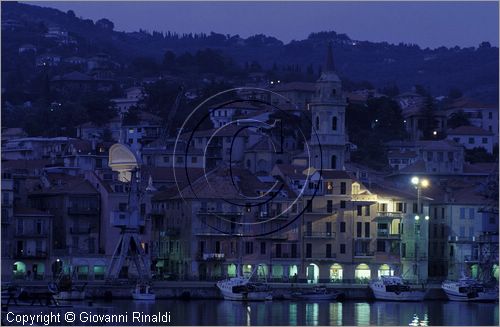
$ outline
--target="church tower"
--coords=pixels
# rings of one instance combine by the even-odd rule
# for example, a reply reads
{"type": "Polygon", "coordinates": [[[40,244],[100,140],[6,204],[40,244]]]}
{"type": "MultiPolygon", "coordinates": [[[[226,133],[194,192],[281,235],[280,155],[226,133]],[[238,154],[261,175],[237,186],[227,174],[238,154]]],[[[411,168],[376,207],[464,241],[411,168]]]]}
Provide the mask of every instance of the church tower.
{"type": "Polygon", "coordinates": [[[346,99],[342,94],[342,86],[341,81],[336,73],[333,58],[332,47],[329,43],[327,53],[326,64],[321,76],[316,83],[316,92],[310,107],[312,115],[312,128],[310,144],[311,146],[311,165],[317,169],[332,169],[343,170],[344,166],[346,151],[345,118],[346,99]]]}

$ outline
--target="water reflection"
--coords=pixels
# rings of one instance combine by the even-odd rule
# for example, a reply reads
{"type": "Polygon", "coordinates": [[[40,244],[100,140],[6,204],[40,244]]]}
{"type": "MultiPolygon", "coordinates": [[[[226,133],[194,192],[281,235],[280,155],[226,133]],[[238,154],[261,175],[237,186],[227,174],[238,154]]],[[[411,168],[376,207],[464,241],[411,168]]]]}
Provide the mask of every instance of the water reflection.
{"type": "Polygon", "coordinates": [[[169,311],[171,315],[171,325],[214,325],[225,326],[229,325],[244,326],[279,325],[306,325],[310,326],[327,325],[333,326],[350,325],[370,325],[391,326],[404,325],[408,326],[473,325],[499,325],[499,310],[498,303],[470,303],[439,301],[418,302],[412,303],[351,301],[339,302],[307,302],[281,301],[244,303],[240,302],[210,300],[188,301],[166,300],[158,300],[153,303],[120,300],[109,303],[94,302],[92,312],[104,307],[109,307],[113,314],[122,314],[126,312],[139,311],[153,314],[169,311]]]}
{"type": "Polygon", "coordinates": [[[317,303],[306,303],[306,325],[311,325],[316,326],[318,325],[319,309],[319,304],[317,303]]]}

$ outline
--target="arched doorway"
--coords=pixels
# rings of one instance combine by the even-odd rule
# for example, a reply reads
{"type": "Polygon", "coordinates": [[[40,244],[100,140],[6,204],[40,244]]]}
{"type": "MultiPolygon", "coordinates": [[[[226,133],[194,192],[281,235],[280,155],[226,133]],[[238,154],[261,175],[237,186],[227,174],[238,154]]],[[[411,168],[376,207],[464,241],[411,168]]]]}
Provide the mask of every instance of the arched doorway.
{"type": "Polygon", "coordinates": [[[45,273],[45,264],[43,263],[35,263],[32,265],[33,279],[38,280],[43,280],[45,273]]]}
{"type": "Polygon", "coordinates": [[[289,268],[289,279],[293,282],[298,282],[298,269],[297,265],[291,265],[289,268]]]}
{"type": "Polygon", "coordinates": [[[478,264],[475,264],[471,266],[470,270],[471,270],[470,274],[472,275],[469,275],[473,278],[477,279],[479,275],[479,268],[478,264]]]}
{"type": "Polygon", "coordinates": [[[272,268],[272,277],[274,280],[281,281],[281,280],[283,276],[283,266],[281,265],[274,265],[273,263],[272,268]]]}
{"type": "Polygon", "coordinates": [[[307,282],[310,283],[318,283],[319,275],[319,268],[316,264],[312,263],[307,266],[307,282]]]}
{"type": "Polygon", "coordinates": [[[492,273],[493,277],[497,280],[498,283],[499,277],[499,266],[495,264],[494,264],[492,269],[492,273]]]}
{"type": "Polygon", "coordinates": [[[380,266],[378,270],[378,278],[380,278],[382,276],[393,276],[394,274],[394,270],[389,266],[390,265],[384,264],[380,266]]]}
{"type": "Polygon", "coordinates": [[[13,275],[15,279],[24,279],[26,276],[26,267],[25,263],[18,261],[13,264],[13,275]]]}
{"type": "Polygon", "coordinates": [[[341,265],[336,263],[330,267],[330,281],[333,282],[341,282],[343,278],[343,269],[341,265]]]}
{"type": "Polygon", "coordinates": [[[355,270],[355,279],[357,283],[368,283],[371,277],[371,272],[369,266],[366,264],[362,263],[357,266],[355,270]]]}
{"type": "Polygon", "coordinates": [[[257,277],[260,279],[267,279],[268,273],[269,272],[268,268],[266,264],[259,264],[259,266],[257,268],[257,277]]]}
{"type": "Polygon", "coordinates": [[[227,267],[227,276],[230,277],[236,277],[237,274],[236,269],[236,265],[234,264],[229,264],[227,267]]]}
{"type": "Polygon", "coordinates": [[[244,277],[248,277],[251,276],[252,272],[252,265],[248,264],[244,265],[243,264],[243,268],[242,272],[244,277]]]}

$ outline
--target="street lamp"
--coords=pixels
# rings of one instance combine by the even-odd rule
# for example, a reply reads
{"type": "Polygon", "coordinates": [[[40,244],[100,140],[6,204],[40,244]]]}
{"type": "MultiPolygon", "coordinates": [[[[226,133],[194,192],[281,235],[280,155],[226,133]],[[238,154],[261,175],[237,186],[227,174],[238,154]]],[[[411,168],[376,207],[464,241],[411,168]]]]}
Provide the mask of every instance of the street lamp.
{"type": "MultiPolygon", "coordinates": [[[[415,256],[414,254],[415,261],[414,266],[416,269],[417,283],[419,279],[418,263],[416,262],[419,260],[418,255],[420,236],[420,216],[423,212],[420,202],[421,194],[421,188],[427,188],[430,184],[427,179],[422,179],[416,176],[411,178],[411,182],[417,190],[417,203],[416,214],[414,218],[415,220],[415,256]]],[[[431,218],[427,215],[425,215],[424,218],[427,221],[431,218]]]]}

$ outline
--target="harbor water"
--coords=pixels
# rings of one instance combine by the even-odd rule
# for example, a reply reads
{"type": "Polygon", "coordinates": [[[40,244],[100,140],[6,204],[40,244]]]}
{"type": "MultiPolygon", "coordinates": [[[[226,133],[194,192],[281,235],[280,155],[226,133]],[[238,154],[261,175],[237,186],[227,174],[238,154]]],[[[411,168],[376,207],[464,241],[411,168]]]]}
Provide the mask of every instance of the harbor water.
{"type": "MultiPolygon", "coordinates": [[[[136,326],[157,325],[217,325],[221,326],[234,325],[248,326],[271,325],[353,325],[357,326],[370,325],[394,325],[427,326],[448,325],[452,326],[469,325],[499,325],[499,303],[472,303],[444,301],[404,302],[361,301],[350,300],[341,302],[276,301],[260,302],[237,302],[218,300],[157,300],[153,302],[144,302],[128,300],[114,300],[110,302],[98,301],[90,304],[75,303],[69,308],[32,308],[12,307],[7,310],[18,314],[34,312],[54,313],[61,312],[61,318],[68,311],[75,313],[76,319],[70,324],[62,320],[51,325],[105,325],[104,321],[95,321],[99,319],[121,316],[123,320],[118,323],[106,323],[106,325],[132,325],[136,326]],[[156,322],[154,317],[165,320],[156,322]]],[[[1,316],[5,325],[16,325],[5,320],[5,310],[1,316]]]]}

